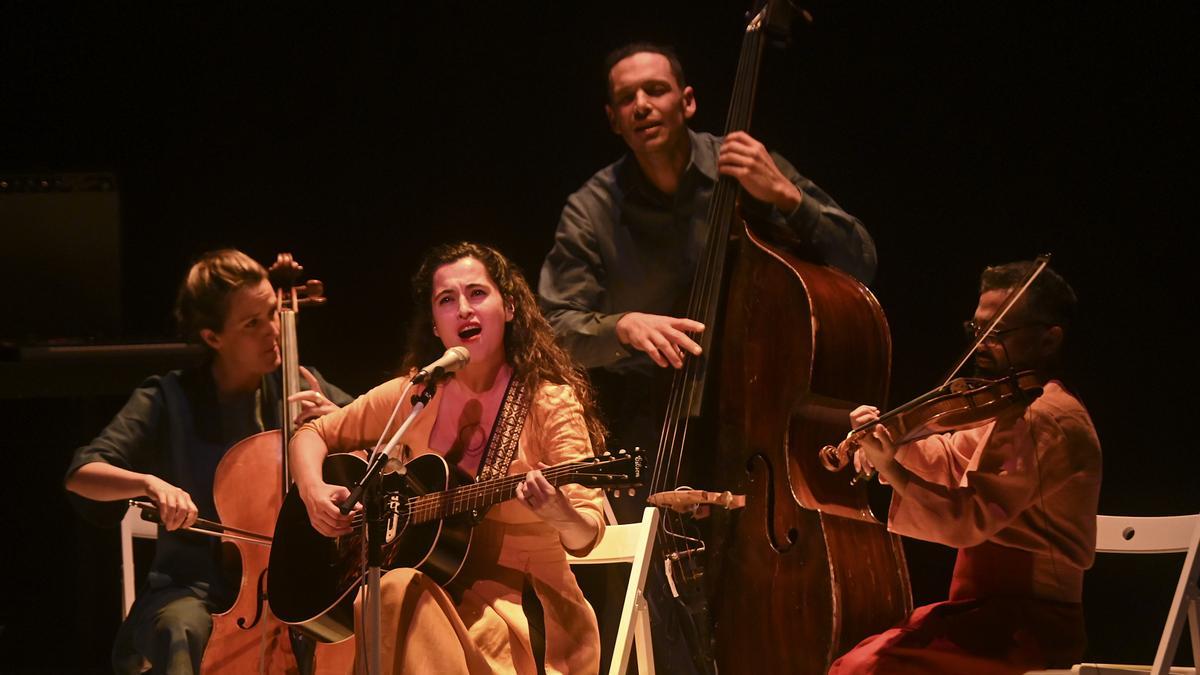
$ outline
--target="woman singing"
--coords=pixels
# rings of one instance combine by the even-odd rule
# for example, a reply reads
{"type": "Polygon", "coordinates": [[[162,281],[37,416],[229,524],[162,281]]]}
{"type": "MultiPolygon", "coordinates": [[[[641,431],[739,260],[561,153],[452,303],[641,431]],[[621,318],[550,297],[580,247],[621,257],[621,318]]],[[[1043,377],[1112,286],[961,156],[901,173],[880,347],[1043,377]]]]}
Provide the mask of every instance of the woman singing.
{"type": "MultiPolygon", "coordinates": [[[[599,665],[599,639],[596,619],[568,567],[566,552],[585,554],[600,540],[604,527],[602,492],[573,485],[556,488],[544,478],[538,468],[589,457],[603,442],[603,429],[593,413],[589,385],[556,343],[524,277],[501,253],[482,245],[463,243],[435,248],[425,256],[413,280],[415,317],[411,325],[404,364],[410,375],[384,383],[343,409],[302,428],[292,443],[293,475],[314,527],[327,537],[351,533],[350,520],[336,508],[349,494],[345,487],[324,483],[320,467],[327,453],[374,446],[413,372],[450,348],[461,345],[470,351],[470,362],[441,387],[401,440],[411,454],[436,453],[473,477],[480,471],[491,430],[498,418],[510,384],[522,385],[530,404],[508,475],[526,474],[514,500],[492,508],[476,530],[464,568],[445,590],[413,569],[393,569],[382,577],[382,662],[386,673],[537,673],[540,660],[547,673],[595,673],[599,665]]],[[[404,400],[396,419],[406,417],[411,404],[404,400]]],[[[356,614],[356,629],[362,639],[361,612],[356,614]]]]}

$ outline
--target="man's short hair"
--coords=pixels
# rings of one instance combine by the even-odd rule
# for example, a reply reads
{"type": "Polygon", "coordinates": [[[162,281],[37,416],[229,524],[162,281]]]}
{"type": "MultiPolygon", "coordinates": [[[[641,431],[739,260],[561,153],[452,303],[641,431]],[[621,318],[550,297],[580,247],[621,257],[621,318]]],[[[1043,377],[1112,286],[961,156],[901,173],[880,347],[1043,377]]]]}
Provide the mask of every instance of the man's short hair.
{"type": "MultiPolygon", "coordinates": [[[[1068,328],[1074,319],[1077,301],[1075,293],[1069,284],[1058,274],[1047,266],[1026,292],[1022,303],[1025,320],[1068,328]]],[[[981,276],[980,292],[1017,288],[1037,265],[1032,261],[1019,261],[985,268],[981,276]]]]}
{"type": "Polygon", "coordinates": [[[684,71],[678,55],[673,48],[665,45],[649,42],[633,42],[617,48],[609,52],[604,62],[605,101],[612,102],[612,89],[611,72],[617,63],[629,57],[639,53],[649,53],[660,54],[668,60],[672,73],[676,80],[680,90],[687,86],[684,71]]]}

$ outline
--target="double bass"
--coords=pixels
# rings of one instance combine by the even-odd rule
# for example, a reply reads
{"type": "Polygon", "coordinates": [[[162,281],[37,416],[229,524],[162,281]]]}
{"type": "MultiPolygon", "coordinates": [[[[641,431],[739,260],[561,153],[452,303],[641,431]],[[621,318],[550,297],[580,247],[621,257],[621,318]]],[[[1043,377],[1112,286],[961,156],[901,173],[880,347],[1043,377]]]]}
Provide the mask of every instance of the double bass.
{"type": "MultiPolygon", "coordinates": [[[[303,286],[294,285],[303,269],[288,253],[280,253],[268,272],[276,291],[282,365],[281,428],[251,436],[230,447],[219,463],[214,476],[214,500],[221,524],[227,530],[233,528],[254,533],[273,533],[278,514],[291,481],[287,465],[288,443],[295,430],[294,422],[301,404],[287,400],[301,389],[295,319],[301,306],[324,304],[324,288],[320,281],[310,280],[303,286]]],[[[236,547],[242,573],[235,602],[229,609],[213,616],[213,627],[201,666],[201,672],[274,673],[299,673],[288,626],[273,615],[266,601],[267,571],[271,546],[221,535],[236,547]]],[[[353,657],[353,647],[340,645],[315,655],[315,672],[348,671],[353,657]]]]}
{"type": "MultiPolygon", "coordinates": [[[[702,669],[724,673],[825,673],[833,659],[867,636],[888,628],[911,610],[911,594],[900,539],[886,531],[869,510],[865,485],[852,486],[821,468],[817,450],[845,430],[849,402],[884,401],[888,386],[891,352],[889,328],[878,302],[865,286],[839,270],[806,260],[766,241],[737,216],[738,182],[722,175],[709,207],[709,237],[697,270],[686,316],[711,327],[699,336],[704,353],[675,374],[652,484],[655,493],[678,487],[682,467],[711,464],[710,487],[736,495],[740,509],[712,511],[706,537],[680,513],[664,511],[658,539],[670,585],[694,627],[694,653],[702,669]],[[684,443],[698,418],[715,418],[716,442],[702,457],[684,443]]],[[[725,133],[749,129],[760,61],[768,33],[786,35],[786,2],[773,2],[754,13],[746,28],[725,133]]]]}

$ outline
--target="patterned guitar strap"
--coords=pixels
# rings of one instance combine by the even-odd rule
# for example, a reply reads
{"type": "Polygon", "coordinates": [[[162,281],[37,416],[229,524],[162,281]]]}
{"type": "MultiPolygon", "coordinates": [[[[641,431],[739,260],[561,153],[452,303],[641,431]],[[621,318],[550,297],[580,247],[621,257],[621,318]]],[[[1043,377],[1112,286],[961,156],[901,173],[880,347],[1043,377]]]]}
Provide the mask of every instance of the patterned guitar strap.
{"type": "Polygon", "coordinates": [[[516,455],[519,440],[531,403],[525,386],[515,377],[511,377],[484,452],[476,480],[480,481],[506,477],[516,455]]]}

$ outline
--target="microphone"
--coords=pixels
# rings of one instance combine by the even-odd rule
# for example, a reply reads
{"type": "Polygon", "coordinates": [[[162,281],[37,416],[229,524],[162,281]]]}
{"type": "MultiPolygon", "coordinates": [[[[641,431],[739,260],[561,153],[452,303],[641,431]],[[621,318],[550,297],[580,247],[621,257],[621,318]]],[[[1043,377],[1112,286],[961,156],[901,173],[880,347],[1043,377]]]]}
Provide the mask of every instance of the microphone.
{"type": "Polygon", "coordinates": [[[419,384],[446,374],[454,372],[465,366],[470,361],[470,353],[465,347],[457,346],[447,350],[443,356],[421,369],[411,382],[415,384],[419,384]]]}

